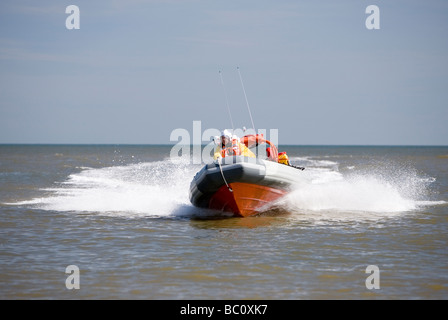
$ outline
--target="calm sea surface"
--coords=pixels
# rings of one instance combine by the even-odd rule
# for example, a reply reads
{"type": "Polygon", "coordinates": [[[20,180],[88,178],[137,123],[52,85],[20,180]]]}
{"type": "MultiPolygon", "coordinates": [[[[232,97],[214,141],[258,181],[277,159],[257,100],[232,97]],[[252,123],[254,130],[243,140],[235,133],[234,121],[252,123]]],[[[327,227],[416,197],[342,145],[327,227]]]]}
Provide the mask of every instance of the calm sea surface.
{"type": "Polygon", "coordinates": [[[252,218],[230,218],[222,214],[193,207],[187,198],[190,181],[202,165],[169,160],[171,146],[22,145],[0,145],[0,299],[348,299],[448,299],[448,147],[356,147],[284,146],[279,151],[287,151],[293,164],[306,167],[303,173],[303,182],[269,211],[252,218]],[[69,290],[65,283],[73,284],[66,268],[72,265],[79,267],[80,288],[69,290]],[[365,273],[369,265],[378,266],[379,273],[365,273]],[[368,289],[365,282],[370,283],[379,285],[379,289],[368,289]]]}

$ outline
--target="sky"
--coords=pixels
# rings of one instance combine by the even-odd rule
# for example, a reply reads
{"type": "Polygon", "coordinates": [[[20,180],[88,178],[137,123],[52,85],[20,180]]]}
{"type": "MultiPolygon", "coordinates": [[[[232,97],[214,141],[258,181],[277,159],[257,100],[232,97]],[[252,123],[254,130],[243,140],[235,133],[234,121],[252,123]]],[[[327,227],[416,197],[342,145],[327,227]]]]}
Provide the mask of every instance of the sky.
{"type": "Polygon", "coordinates": [[[235,127],[252,126],[237,67],[240,71],[256,130],[278,129],[279,144],[316,145],[448,145],[448,2],[444,0],[320,0],[225,0],[96,0],[1,0],[0,5],[0,143],[147,144],[169,144],[172,131],[181,128],[193,133],[193,121],[200,121],[202,130],[232,128],[229,111],[235,127]],[[68,29],[66,7],[75,4],[79,9],[80,29],[68,29]],[[365,24],[371,14],[365,11],[370,4],[379,8],[379,29],[368,29],[365,24]]]}

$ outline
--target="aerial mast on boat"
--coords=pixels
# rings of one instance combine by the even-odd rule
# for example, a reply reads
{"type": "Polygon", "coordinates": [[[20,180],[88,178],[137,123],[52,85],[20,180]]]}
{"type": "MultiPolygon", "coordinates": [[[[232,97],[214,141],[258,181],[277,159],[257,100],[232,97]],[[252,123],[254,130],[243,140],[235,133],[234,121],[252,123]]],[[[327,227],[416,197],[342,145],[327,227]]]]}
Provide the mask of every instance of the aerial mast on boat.
{"type": "Polygon", "coordinates": [[[240,69],[238,66],[237,69],[241,83],[245,99],[247,108],[248,108],[249,114],[251,120],[252,126],[254,131],[257,131],[256,130],[253,119],[251,111],[248,100],[246,92],[243,81],[240,71],[240,69]]]}
{"type": "Polygon", "coordinates": [[[226,101],[226,105],[228,110],[229,115],[232,127],[232,134],[233,134],[235,129],[230,109],[230,106],[228,97],[226,89],[224,83],[222,73],[223,72],[219,71],[220,77],[221,78],[221,82],[225,96],[226,101]]]}

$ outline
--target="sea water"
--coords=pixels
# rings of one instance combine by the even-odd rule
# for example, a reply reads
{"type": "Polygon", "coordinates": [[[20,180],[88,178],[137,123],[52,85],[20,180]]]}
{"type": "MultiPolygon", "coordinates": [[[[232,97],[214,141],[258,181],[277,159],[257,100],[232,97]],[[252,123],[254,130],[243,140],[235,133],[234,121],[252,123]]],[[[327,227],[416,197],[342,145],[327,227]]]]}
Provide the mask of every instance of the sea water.
{"type": "Polygon", "coordinates": [[[202,165],[169,160],[171,146],[93,145],[0,145],[0,298],[9,299],[447,299],[448,292],[448,147],[282,146],[279,151],[287,151],[292,164],[307,168],[298,172],[303,178],[289,194],[256,217],[235,218],[225,214],[192,206],[188,194],[191,180],[202,165]],[[367,266],[377,266],[379,288],[369,288],[367,266]],[[77,266],[79,288],[70,289],[71,274],[65,270],[69,266],[77,266]]]}

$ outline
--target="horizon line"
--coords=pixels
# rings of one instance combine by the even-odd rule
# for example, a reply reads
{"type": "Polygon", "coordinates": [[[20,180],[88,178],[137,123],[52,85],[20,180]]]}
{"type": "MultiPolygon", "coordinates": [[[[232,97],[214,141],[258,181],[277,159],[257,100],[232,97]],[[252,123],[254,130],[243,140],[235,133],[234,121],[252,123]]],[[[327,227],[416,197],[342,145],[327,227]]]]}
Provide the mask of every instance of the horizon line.
{"type": "MultiPolygon", "coordinates": [[[[13,145],[21,146],[19,145],[26,146],[78,146],[144,146],[174,146],[178,143],[45,143],[8,143],[0,142],[0,146],[15,146],[13,145]]],[[[329,147],[448,147],[448,144],[444,145],[445,144],[279,144],[276,146],[282,146],[286,147],[291,146],[297,146],[312,147],[316,146],[329,147]]],[[[209,143],[205,144],[185,144],[181,146],[207,146],[209,143]]]]}

